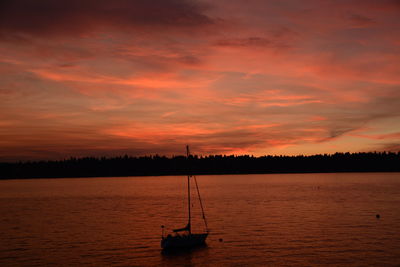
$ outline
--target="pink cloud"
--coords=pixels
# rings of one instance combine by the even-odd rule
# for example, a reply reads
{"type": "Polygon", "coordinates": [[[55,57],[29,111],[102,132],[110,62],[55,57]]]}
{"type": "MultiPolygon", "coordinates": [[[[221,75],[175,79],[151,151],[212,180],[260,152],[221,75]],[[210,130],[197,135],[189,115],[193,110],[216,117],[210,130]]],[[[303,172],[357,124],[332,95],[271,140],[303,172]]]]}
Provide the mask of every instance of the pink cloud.
{"type": "Polygon", "coordinates": [[[397,133],[381,134],[353,134],[353,136],[370,139],[375,140],[390,140],[394,139],[396,140],[400,140],[400,132],[395,132],[397,133]]]}

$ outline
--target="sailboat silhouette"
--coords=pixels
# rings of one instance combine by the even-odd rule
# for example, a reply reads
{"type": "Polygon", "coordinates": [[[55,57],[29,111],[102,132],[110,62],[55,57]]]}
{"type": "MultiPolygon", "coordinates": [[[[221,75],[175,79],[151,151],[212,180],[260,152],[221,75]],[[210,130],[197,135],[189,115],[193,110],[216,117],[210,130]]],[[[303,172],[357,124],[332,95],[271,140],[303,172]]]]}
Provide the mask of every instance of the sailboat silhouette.
{"type": "MultiPolygon", "coordinates": [[[[205,244],[205,241],[209,233],[209,229],[208,228],[203,206],[201,199],[196,177],[193,175],[188,174],[187,177],[188,203],[188,222],[186,226],[178,229],[174,229],[172,234],[168,234],[167,236],[164,236],[164,226],[162,226],[162,232],[161,247],[163,250],[172,249],[188,248],[197,246],[205,244]],[[195,182],[197,194],[199,199],[202,214],[202,218],[205,224],[206,232],[204,233],[193,233],[191,225],[191,205],[190,182],[192,178],[195,182]]],[[[189,146],[186,146],[187,154],[187,160],[189,160],[190,153],[189,146]]]]}

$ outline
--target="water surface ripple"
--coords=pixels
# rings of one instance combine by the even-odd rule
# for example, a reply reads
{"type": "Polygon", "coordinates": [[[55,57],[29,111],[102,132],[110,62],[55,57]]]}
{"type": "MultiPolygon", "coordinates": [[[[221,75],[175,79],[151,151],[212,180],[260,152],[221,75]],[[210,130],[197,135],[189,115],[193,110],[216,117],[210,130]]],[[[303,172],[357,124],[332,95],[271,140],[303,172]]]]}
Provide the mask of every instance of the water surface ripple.
{"type": "MultiPolygon", "coordinates": [[[[290,174],[197,176],[211,232],[207,241],[208,246],[182,253],[160,253],[161,224],[169,229],[184,226],[186,222],[186,191],[185,177],[140,177],[10,180],[0,181],[0,266],[71,266],[75,265],[152,266],[256,266],[400,266],[400,173],[343,173],[339,174],[290,174]],[[375,218],[380,213],[380,219],[375,218]]],[[[193,229],[204,229],[200,216],[199,202],[193,201],[194,218],[193,229]]]]}

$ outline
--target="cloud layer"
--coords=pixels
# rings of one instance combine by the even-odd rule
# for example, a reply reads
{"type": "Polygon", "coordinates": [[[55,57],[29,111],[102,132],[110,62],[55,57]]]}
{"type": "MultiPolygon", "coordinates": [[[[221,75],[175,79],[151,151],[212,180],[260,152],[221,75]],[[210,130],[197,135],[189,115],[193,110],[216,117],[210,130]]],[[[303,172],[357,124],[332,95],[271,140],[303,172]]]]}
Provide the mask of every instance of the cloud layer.
{"type": "Polygon", "coordinates": [[[3,36],[18,34],[25,35],[30,35],[38,37],[45,37],[65,35],[78,37],[95,32],[99,32],[108,33],[141,29],[154,30],[154,29],[195,28],[213,24],[213,21],[203,13],[205,6],[195,2],[190,1],[166,0],[118,0],[113,1],[101,0],[93,0],[81,1],[77,0],[63,1],[45,0],[41,1],[23,0],[6,0],[1,3],[0,30],[3,36]]]}
{"type": "Polygon", "coordinates": [[[0,6],[0,160],[64,158],[71,156],[106,155],[182,154],[184,144],[191,144],[198,154],[230,153],[243,154],[309,154],[342,151],[398,150],[400,142],[400,74],[399,1],[241,1],[183,1],[167,0],[137,1],[55,1],[5,0],[0,6]]]}

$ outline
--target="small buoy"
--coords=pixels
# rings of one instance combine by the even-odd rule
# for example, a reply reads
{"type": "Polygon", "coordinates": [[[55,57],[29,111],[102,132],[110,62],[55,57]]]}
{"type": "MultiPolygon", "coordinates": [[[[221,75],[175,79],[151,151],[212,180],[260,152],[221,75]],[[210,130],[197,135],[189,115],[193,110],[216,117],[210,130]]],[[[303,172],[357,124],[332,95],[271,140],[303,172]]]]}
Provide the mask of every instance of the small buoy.
{"type": "Polygon", "coordinates": [[[223,239],[221,238],[219,238],[219,242],[223,242],[223,239]]]}
{"type": "Polygon", "coordinates": [[[376,214],[376,218],[379,219],[380,217],[380,215],[378,214],[376,214]]]}

